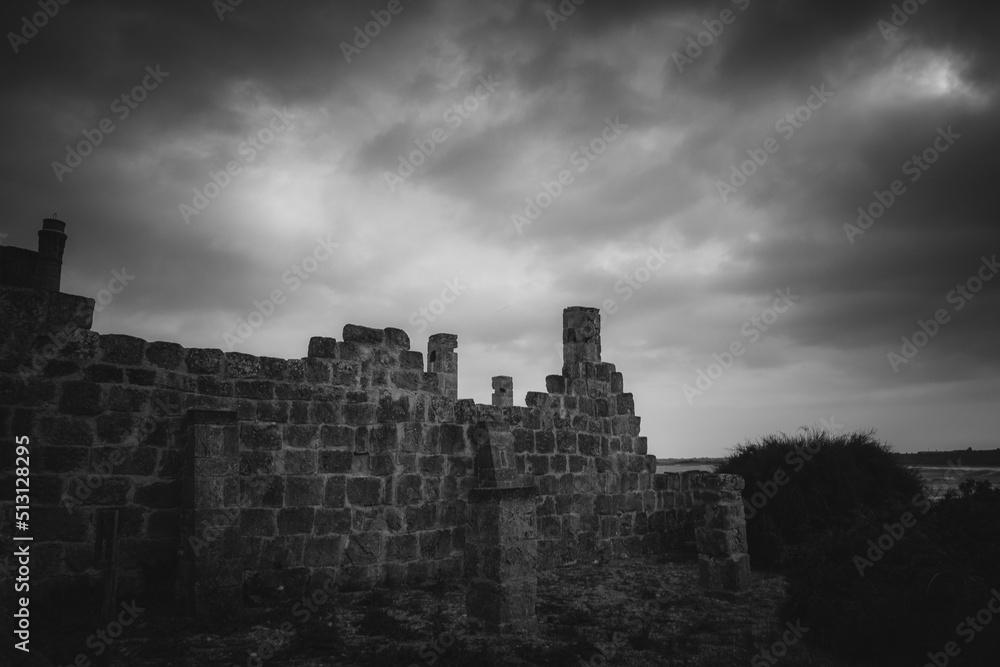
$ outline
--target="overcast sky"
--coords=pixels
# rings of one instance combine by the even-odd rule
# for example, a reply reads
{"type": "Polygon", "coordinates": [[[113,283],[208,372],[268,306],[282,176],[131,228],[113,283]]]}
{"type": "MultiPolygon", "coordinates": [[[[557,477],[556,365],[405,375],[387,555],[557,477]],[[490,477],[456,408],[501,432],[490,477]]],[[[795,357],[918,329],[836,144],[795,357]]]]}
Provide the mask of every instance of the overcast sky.
{"type": "Polygon", "coordinates": [[[561,309],[575,304],[603,308],[603,357],[624,373],[652,453],[661,456],[718,456],[744,439],[821,423],[850,430],[871,428],[899,450],[1000,447],[1000,367],[997,258],[1000,242],[996,200],[1000,8],[976,3],[913,0],[895,13],[891,2],[814,3],[753,0],[702,3],[378,0],[347,2],[43,2],[7,2],[0,13],[6,38],[0,111],[4,243],[34,249],[41,219],[56,212],[69,225],[62,290],[97,298],[118,271],[129,283],[95,314],[94,330],[279,357],[303,357],[311,335],[340,336],[345,323],[404,328],[419,351],[436,331],[459,335],[459,396],[489,403],[492,375],[513,375],[516,405],[560,368],[561,309]]]}

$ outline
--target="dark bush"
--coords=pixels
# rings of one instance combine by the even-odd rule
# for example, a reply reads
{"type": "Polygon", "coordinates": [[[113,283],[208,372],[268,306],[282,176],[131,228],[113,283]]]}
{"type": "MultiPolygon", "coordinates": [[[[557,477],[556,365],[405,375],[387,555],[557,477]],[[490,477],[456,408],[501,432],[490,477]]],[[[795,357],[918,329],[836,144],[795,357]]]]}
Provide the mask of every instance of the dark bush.
{"type": "Polygon", "coordinates": [[[968,620],[975,619],[1000,586],[1000,490],[986,482],[967,480],[936,503],[926,499],[918,471],[899,464],[891,449],[875,440],[872,431],[834,437],[814,431],[795,436],[779,435],[740,446],[718,471],[743,475],[747,482],[743,499],[749,503],[756,492],[770,496],[760,509],[748,505],[748,541],[753,565],[784,563],[789,567],[789,595],[784,614],[810,628],[806,641],[856,665],[919,665],[929,662],[928,653],[940,657],[950,641],[959,652],[953,664],[994,665],[1000,652],[1000,614],[972,634],[968,620]],[[817,453],[808,461],[795,458],[809,446],[817,453]],[[774,474],[781,469],[788,476],[778,485],[774,474]]]}
{"type": "Polygon", "coordinates": [[[717,467],[716,472],[741,475],[746,483],[743,494],[746,513],[749,552],[754,565],[766,567],[793,562],[795,554],[807,543],[828,531],[847,528],[860,520],[889,508],[909,505],[924,489],[920,476],[914,469],[901,465],[890,447],[878,441],[872,431],[837,435],[817,430],[807,430],[794,436],[783,434],[765,436],[759,443],[748,442],[735,447],[731,455],[717,467]]]}

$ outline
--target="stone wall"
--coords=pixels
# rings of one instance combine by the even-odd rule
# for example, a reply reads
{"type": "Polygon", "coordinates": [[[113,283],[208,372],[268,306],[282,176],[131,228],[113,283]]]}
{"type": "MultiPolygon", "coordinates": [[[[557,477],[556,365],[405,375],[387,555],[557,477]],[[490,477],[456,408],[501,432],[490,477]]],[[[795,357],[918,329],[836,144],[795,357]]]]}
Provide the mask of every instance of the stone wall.
{"type": "MultiPolygon", "coordinates": [[[[597,309],[569,308],[564,312],[562,374],[547,377],[547,393],[528,393],[525,407],[511,406],[506,398],[491,406],[457,399],[457,337],[442,333],[429,338],[427,367],[404,331],[346,325],[341,340],[311,338],[305,358],[287,360],[90,332],[93,300],[40,290],[0,287],[0,428],[5,456],[15,435],[32,436],[33,590],[94,583],[98,576],[92,565],[96,512],[109,508],[121,512],[121,591],[197,598],[200,585],[215,579],[221,597],[297,595],[320,579],[335,578],[342,587],[366,587],[462,576],[468,497],[477,484],[473,466],[475,431],[483,427],[508,434],[518,485],[535,487],[539,567],[545,568],[580,560],[660,551],[688,535],[693,490],[687,476],[655,474],[655,457],[648,455],[632,399],[614,365],[600,360],[600,321],[597,309]]],[[[3,487],[12,489],[12,461],[5,461],[3,487]]],[[[10,503],[4,502],[4,526],[10,525],[10,503]]]]}

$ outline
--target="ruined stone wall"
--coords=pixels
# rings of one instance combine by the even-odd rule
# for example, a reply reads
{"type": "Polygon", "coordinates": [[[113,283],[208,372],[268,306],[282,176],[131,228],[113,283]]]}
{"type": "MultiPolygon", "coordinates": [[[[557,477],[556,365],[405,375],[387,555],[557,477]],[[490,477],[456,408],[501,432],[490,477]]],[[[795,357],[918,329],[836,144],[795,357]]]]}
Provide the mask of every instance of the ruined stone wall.
{"type": "MultiPolygon", "coordinates": [[[[211,572],[234,597],[243,589],[263,597],[279,591],[294,596],[319,579],[333,576],[343,586],[365,587],[462,576],[467,496],[475,486],[473,431],[483,423],[510,434],[515,468],[521,482],[536,486],[539,566],[550,567],[584,558],[636,555],[665,548],[686,524],[693,499],[683,476],[655,474],[655,458],[647,454],[632,400],[614,366],[600,361],[599,315],[595,309],[568,309],[564,315],[564,366],[562,374],[546,378],[548,393],[528,393],[526,407],[477,405],[457,398],[457,338],[445,333],[430,337],[427,364],[402,330],[345,326],[342,341],[313,337],[306,358],[286,360],[90,332],[93,300],[30,289],[0,288],[0,430],[6,457],[13,437],[30,434],[32,446],[33,587],[92,585],[95,513],[105,508],[120,510],[122,590],[160,594],[191,590],[211,572]]],[[[12,489],[12,461],[4,460],[2,486],[12,489]]],[[[4,503],[4,526],[11,526],[9,501],[4,503]]]]}

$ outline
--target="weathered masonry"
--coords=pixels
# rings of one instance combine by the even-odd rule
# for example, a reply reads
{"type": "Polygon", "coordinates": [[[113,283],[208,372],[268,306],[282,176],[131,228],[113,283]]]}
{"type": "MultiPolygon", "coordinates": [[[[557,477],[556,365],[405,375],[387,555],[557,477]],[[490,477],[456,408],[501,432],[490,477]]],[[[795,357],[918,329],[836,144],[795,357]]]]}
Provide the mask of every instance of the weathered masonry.
{"type": "MultiPolygon", "coordinates": [[[[427,364],[403,330],[346,325],[341,339],[312,337],[305,358],[288,360],[91,332],[94,300],[59,292],[58,272],[65,242],[64,222],[46,220],[39,253],[3,247],[0,294],[0,418],[4,453],[15,435],[32,437],[33,591],[97,582],[93,561],[96,517],[101,510],[119,510],[121,593],[180,596],[196,611],[280,595],[296,596],[333,578],[343,588],[416,583],[429,579],[469,576],[467,548],[489,549],[490,532],[470,534],[471,504],[508,503],[513,516],[534,517],[510,553],[532,553],[525,566],[549,568],[584,559],[633,556],[667,549],[679,539],[692,539],[698,486],[699,543],[715,549],[706,565],[706,581],[717,587],[747,581],[742,506],[729,492],[736,482],[719,482],[714,475],[657,474],[621,373],[602,359],[599,310],[572,306],[563,312],[563,368],[546,379],[547,392],[528,392],[525,407],[513,406],[511,378],[493,378],[493,406],[457,399],[457,335],[433,334],[427,343],[427,364]]],[[[11,486],[12,461],[5,461],[3,484],[11,486]]],[[[481,577],[485,596],[493,584],[481,577]]]]}

